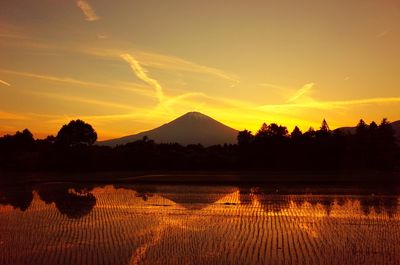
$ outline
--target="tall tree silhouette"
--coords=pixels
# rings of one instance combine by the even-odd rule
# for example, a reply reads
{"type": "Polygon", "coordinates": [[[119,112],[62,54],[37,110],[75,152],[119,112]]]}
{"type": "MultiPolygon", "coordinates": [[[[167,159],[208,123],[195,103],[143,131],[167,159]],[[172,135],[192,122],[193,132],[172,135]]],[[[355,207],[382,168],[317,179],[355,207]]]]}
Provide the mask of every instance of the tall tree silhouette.
{"type": "Polygon", "coordinates": [[[365,123],[363,119],[360,119],[360,120],[356,127],[356,134],[358,135],[362,135],[367,133],[369,128],[369,126],[365,123]]]}
{"type": "Polygon", "coordinates": [[[86,123],[80,119],[71,121],[67,125],[63,125],[56,137],[56,143],[66,146],[91,145],[94,144],[97,139],[97,134],[91,125],[86,123]]]}
{"type": "Polygon", "coordinates": [[[326,137],[330,136],[331,132],[331,131],[327,122],[324,118],[323,121],[322,121],[320,129],[316,132],[316,136],[319,137],[326,137]]]}
{"type": "Polygon", "coordinates": [[[322,131],[326,132],[330,132],[330,129],[328,124],[326,120],[324,119],[323,119],[320,129],[322,131]]]}
{"type": "Polygon", "coordinates": [[[298,126],[295,126],[295,127],[291,133],[291,137],[293,140],[297,140],[301,138],[303,134],[302,133],[300,129],[299,130],[298,126]]]}

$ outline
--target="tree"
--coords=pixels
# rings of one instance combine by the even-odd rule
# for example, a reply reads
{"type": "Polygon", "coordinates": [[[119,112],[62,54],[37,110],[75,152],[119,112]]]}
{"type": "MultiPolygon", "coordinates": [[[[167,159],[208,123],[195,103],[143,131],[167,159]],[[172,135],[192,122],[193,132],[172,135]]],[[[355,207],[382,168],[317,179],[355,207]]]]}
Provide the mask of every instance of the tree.
{"type": "Polygon", "coordinates": [[[316,133],[313,127],[309,127],[308,131],[303,134],[306,138],[314,138],[316,134],[316,133]]]}
{"type": "Polygon", "coordinates": [[[363,119],[360,119],[360,120],[356,127],[356,134],[360,134],[358,135],[365,134],[368,130],[369,126],[365,123],[363,119]]]}
{"type": "Polygon", "coordinates": [[[356,127],[356,132],[354,136],[353,135],[352,147],[354,151],[352,162],[356,165],[363,167],[369,166],[374,159],[371,159],[371,156],[374,151],[374,146],[371,142],[371,134],[369,128],[369,126],[365,123],[363,119],[360,120],[356,127]]]}
{"type": "Polygon", "coordinates": [[[288,135],[288,131],[286,127],[284,126],[279,125],[279,126],[275,123],[268,125],[265,123],[264,122],[262,126],[259,130],[256,135],[256,138],[264,139],[270,137],[285,137],[288,135]]]}
{"type": "Polygon", "coordinates": [[[385,118],[384,118],[380,124],[378,128],[379,138],[382,147],[386,149],[388,151],[393,151],[393,150],[396,146],[395,130],[394,130],[389,121],[385,118]]]}
{"type": "Polygon", "coordinates": [[[331,135],[331,131],[327,122],[324,118],[323,121],[322,121],[320,129],[317,131],[316,132],[316,136],[320,138],[325,138],[331,135]]]}
{"type": "Polygon", "coordinates": [[[257,132],[255,136],[258,137],[262,138],[267,136],[268,132],[268,130],[269,126],[265,123],[263,123],[261,127],[257,132]]]}
{"type": "Polygon", "coordinates": [[[66,146],[69,146],[90,145],[94,144],[97,139],[97,134],[91,125],[81,120],[78,119],[70,121],[68,125],[63,125],[56,137],[56,143],[66,146]]]}
{"type": "Polygon", "coordinates": [[[268,131],[270,136],[282,137],[286,137],[288,135],[288,131],[286,127],[284,126],[278,125],[274,123],[273,123],[268,126],[268,131]]]}
{"type": "Polygon", "coordinates": [[[23,149],[29,149],[33,146],[34,142],[34,139],[32,133],[27,129],[25,129],[21,132],[17,131],[15,135],[14,136],[14,142],[15,146],[17,146],[23,149]]]}
{"type": "Polygon", "coordinates": [[[369,126],[370,131],[374,131],[378,129],[378,125],[374,122],[376,121],[372,121],[369,126]]]}
{"type": "Polygon", "coordinates": [[[302,136],[302,132],[301,131],[298,127],[299,126],[295,126],[295,127],[291,134],[291,138],[294,139],[298,139],[302,136]]]}
{"type": "Polygon", "coordinates": [[[32,134],[28,129],[24,129],[22,132],[18,131],[13,135],[4,135],[6,136],[0,138],[0,149],[7,150],[27,150],[32,149],[33,146],[34,148],[35,141],[32,134]]]}
{"type": "Polygon", "coordinates": [[[330,132],[330,129],[328,124],[326,120],[324,119],[323,119],[320,129],[320,131],[326,132],[330,132]]]}
{"type": "Polygon", "coordinates": [[[252,131],[244,130],[239,132],[237,138],[239,147],[240,146],[246,146],[250,145],[253,141],[254,137],[251,132],[252,131]]]}

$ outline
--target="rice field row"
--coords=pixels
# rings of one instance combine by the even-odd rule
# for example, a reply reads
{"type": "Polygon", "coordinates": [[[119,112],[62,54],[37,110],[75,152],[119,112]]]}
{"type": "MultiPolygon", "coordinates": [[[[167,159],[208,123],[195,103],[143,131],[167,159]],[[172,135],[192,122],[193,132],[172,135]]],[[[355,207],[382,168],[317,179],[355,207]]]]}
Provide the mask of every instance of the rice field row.
{"type": "MultiPolygon", "coordinates": [[[[108,186],[88,191],[96,200],[90,211],[78,202],[68,204],[48,196],[46,202],[42,200],[46,193],[34,192],[32,202],[26,212],[9,206],[0,206],[0,265],[81,264],[114,264],[118,265],[139,264],[290,264],[296,265],[307,264],[323,265],[328,264],[378,264],[387,265],[400,264],[400,218],[397,212],[398,200],[397,196],[323,195],[289,195],[269,194],[230,187],[190,187],[178,186],[158,187],[155,192],[147,192],[137,187],[117,188],[108,186]],[[60,209],[67,206],[84,208],[83,214],[79,215],[60,209]]],[[[82,199],[86,204],[94,199],[82,199]]],[[[86,193],[81,198],[92,198],[86,193]]]]}

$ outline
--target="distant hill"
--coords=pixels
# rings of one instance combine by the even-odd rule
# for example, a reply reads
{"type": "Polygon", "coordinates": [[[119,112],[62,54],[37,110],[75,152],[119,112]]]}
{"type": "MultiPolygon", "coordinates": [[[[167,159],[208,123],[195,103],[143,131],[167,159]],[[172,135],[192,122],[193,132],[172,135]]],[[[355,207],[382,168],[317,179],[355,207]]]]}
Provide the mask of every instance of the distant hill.
{"type": "Polygon", "coordinates": [[[392,122],[391,124],[394,129],[396,133],[396,137],[398,142],[400,143],[400,120],[398,121],[392,122]]]}
{"type": "MultiPolygon", "coordinates": [[[[400,142],[400,120],[397,121],[393,122],[392,121],[391,125],[395,131],[396,133],[396,137],[398,142],[400,142]]],[[[356,127],[343,127],[335,129],[338,130],[344,133],[348,133],[353,134],[356,132],[356,127]]]]}
{"type": "Polygon", "coordinates": [[[178,143],[183,145],[194,144],[201,144],[204,146],[208,146],[220,144],[236,144],[238,131],[223,124],[215,120],[208,116],[198,112],[189,112],[178,118],[157,128],[136,134],[120,138],[103,141],[96,143],[99,145],[114,146],[121,145],[141,139],[146,136],[158,143],[178,143]]]}

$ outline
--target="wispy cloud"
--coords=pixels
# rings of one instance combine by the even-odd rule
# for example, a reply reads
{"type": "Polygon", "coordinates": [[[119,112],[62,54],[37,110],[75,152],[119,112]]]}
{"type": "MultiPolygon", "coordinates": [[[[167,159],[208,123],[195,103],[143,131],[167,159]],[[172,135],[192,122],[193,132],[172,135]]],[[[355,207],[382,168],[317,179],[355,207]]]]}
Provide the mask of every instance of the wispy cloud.
{"type": "Polygon", "coordinates": [[[76,2],[78,7],[81,9],[85,16],[87,21],[95,21],[100,19],[100,18],[96,13],[89,3],[85,0],[77,0],[76,2]]]}
{"type": "Polygon", "coordinates": [[[237,76],[216,68],[206,66],[192,62],[176,56],[168,55],[145,51],[137,49],[132,49],[131,44],[118,43],[118,46],[125,46],[128,48],[123,51],[119,49],[104,49],[82,46],[78,48],[80,52],[94,56],[110,59],[116,58],[120,58],[122,54],[135,54],[135,58],[142,66],[154,68],[168,71],[172,70],[173,71],[189,72],[214,76],[235,84],[239,83],[240,81],[237,76]]]}
{"type": "Polygon", "coordinates": [[[314,83],[309,83],[307,84],[306,84],[295,93],[288,101],[289,103],[294,102],[299,99],[305,95],[310,92],[314,85],[314,83]]]}
{"type": "Polygon", "coordinates": [[[11,86],[10,83],[9,83],[5,81],[0,79],[0,84],[6,85],[7,86],[11,86]]]}
{"type": "Polygon", "coordinates": [[[386,29],[376,35],[376,38],[381,38],[385,37],[388,33],[390,33],[391,30],[390,29],[386,29]]]}
{"type": "Polygon", "coordinates": [[[164,102],[163,106],[168,107],[176,103],[177,103],[182,100],[193,97],[204,96],[204,94],[203,93],[195,92],[190,92],[192,93],[187,93],[183,94],[173,97],[170,98],[164,102]]]}
{"type": "Polygon", "coordinates": [[[26,91],[26,93],[28,93],[36,95],[45,97],[58,99],[68,101],[70,101],[82,103],[96,105],[104,107],[107,107],[120,109],[131,110],[131,111],[136,110],[136,109],[129,105],[126,105],[112,102],[104,101],[100,100],[90,99],[83,97],[74,96],[57,94],[56,93],[40,92],[32,92],[26,91]]]}
{"type": "Polygon", "coordinates": [[[400,103],[400,97],[387,97],[385,98],[380,98],[358,99],[351,100],[331,101],[323,101],[311,100],[306,102],[296,103],[274,104],[261,106],[260,109],[265,110],[281,110],[285,109],[289,110],[298,109],[307,109],[305,108],[314,109],[333,109],[342,108],[348,106],[371,104],[399,103],[400,103]]]}
{"type": "Polygon", "coordinates": [[[151,78],[147,75],[147,71],[143,68],[137,60],[129,54],[124,53],[126,54],[121,54],[120,57],[127,62],[130,66],[135,75],[140,79],[154,88],[155,90],[156,95],[160,103],[163,102],[164,98],[163,88],[162,87],[157,80],[151,78]]]}
{"type": "Polygon", "coordinates": [[[0,120],[24,120],[28,118],[24,115],[2,111],[0,109],[0,120]]]}
{"type": "Polygon", "coordinates": [[[282,89],[288,89],[288,87],[283,86],[271,83],[267,83],[266,82],[258,84],[259,86],[264,87],[268,87],[281,90],[282,89]]]}
{"type": "Polygon", "coordinates": [[[108,35],[104,33],[99,33],[101,34],[97,34],[97,38],[100,39],[107,39],[108,37],[108,35]]]}
{"type": "Polygon", "coordinates": [[[96,82],[86,81],[78,79],[68,77],[64,77],[49,75],[32,73],[28,72],[21,72],[3,69],[0,69],[0,72],[10,74],[43,80],[55,82],[70,84],[79,86],[101,88],[106,88],[114,90],[117,89],[128,91],[137,94],[142,95],[140,96],[154,97],[153,93],[148,92],[147,88],[138,84],[132,83],[124,83],[108,84],[96,82]]]}
{"type": "Polygon", "coordinates": [[[0,21],[0,39],[5,39],[5,41],[0,41],[0,46],[6,48],[10,47],[12,48],[27,49],[31,52],[33,50],[38,50],[49,52],[49,50],[53,51],[63,51],[71,49],[70,47],[57,43],[53,40],[44,39],[40,37],[32,31],[29,26],[25,25],[24,26],[10,24],[6,22],[0,21]]]}
{"type": "Polygon", "coordinates": [[[270,104],[259,107],[259,109],[264,110],[282,112],[288,111],[293,111],[293,109],[322,109],[326,110],[333,109],[338,109],[343,108],[349,106],[371,104],[398,103],[400,103],[400,97],[383,97],[377,98],[357,99],[345,100],[327,101],[323,101],[317,100],[309,96],[310,93],[314,87],[314,83],[308,83],[301,88],[292,96],[289,99],[286,103],[280,104],[270,104]]]}
{"type": "Polygon", "coordinates": [[[78,85],[98,85],[100,84],[80,80],[72,78],[66,77],[60,77],[56,76],[39,74],[26,72],[21,72],[3,69],[0,69],[0,72],[22,76],[33,78],[46,80],[51,81],[66,83],[78,85]]]}
{"type": "Polygon", "coordinates": [[[25,29],[21,27],[14,24],[7,23],[6,21],[0,21],[0,38],[15,39],[20,39],[18,40],[30,38],[25,34],[25,29]]]}
{"type": "Polygon", "coordinates": [[[346,106],[351,105],[370,104],[389,103],[400,103],[400,97],[382,97],[380,98],[358,99],[353,100],[335,101],[326,102],[326,104],[334,106],[346,106]]]}
{"type": "Polygon", "coordinates": [[[146,65],[162,69],[167,69],[167,70],[172,68],[176,70],[192,72],[211,75],[221,78],[236,84],[240,82],[236,76],[227,73],[222,70],[215,68],[198,64],[175,56],[159,54],[146,52],[141,52],[140,55],[146,65]]]}

